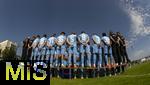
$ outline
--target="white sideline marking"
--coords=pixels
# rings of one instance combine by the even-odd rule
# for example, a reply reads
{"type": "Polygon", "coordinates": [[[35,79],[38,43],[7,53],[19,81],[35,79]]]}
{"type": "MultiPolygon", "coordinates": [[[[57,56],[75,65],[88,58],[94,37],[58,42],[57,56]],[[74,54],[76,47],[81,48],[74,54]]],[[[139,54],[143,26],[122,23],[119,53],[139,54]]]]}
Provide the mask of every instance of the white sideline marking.
{"type": "Polygon", "coordinates": [[[146,76],[150,76],[150,73],[146,73],[148,74],[135,75],[124,75],[114,76],[117,77],[139,77],[146,76]]]}

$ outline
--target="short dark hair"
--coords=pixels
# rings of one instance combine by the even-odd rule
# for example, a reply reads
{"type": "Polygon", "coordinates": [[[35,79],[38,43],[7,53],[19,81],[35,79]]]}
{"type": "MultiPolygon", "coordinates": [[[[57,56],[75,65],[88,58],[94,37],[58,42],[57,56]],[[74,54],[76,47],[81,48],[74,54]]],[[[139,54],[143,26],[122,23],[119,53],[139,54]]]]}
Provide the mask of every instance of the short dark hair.
{"type": "Polygon", "coordinates": [[[52,33],[52,36],[56,36],[55,32],[53,35],[52,33]]]}
{"type": "Polygon", "coordinates": [[[34,39],[37,37],[34,35],[31,37],[34,39]]]}
{"type": "Polygon", "coordinates": [[[85,31],[81,31],[81,33],[85,33],[85,31]]]}
{"type": "Polygon", "coordinates": [[[111,30],[109,33],[109,35],[113,35],[114,34],[111,30]]]}
{"type": "Polygon", "coordinates": [[[47,37],[46,33],[45,35],[44,33],[43,37],[47,37]]]}
{"type": "Polygon", "coordinates": [[[64,34],[65,36],[65,32],[61,32],[60,34],[64,34]]]}
{"type": "Polygon", "coordinates": [[[116,32],[116,35],[121,36],[121,33],[120,32],[116,32]]]}
{"type": "Polygon", "coordinates": [[[74,32],[70,33],[73,34],[77,34],[74,32]]]}
{"type": "Polygon", "coordinates": [[[98,35],[96,33],[92,33],[92,35],[98,35]]]}
{"type": "Polygon", "coordinates": [[[118,34],[120,34],[120,32],[115,32],[118,34]]]}
{"type": "Polygon", "coordinates": [[[107,36],[106,33],[102,33],[102,36],[107,36]]]}
{"type": "Polygon", "coordinates": [[[40,35],[37,35],[37,38],[40,38],[40,35]]]}

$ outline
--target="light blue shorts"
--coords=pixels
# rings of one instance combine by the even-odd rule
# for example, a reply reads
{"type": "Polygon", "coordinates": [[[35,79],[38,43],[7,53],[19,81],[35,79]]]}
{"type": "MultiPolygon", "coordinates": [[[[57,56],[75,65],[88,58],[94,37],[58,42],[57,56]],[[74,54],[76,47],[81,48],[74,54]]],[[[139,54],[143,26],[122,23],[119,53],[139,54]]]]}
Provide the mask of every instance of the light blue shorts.
{"type": "Polygon", "coordinates": [[[46,55],[50,55],[50,49],[47,49],[46,55]]]}
{"type": "Polygon", "coordinates": [[[86,48],[86,53],[91,53],[90,45],[87,45],[86,48]]]}
{"type": "Polygon", "coordinates": [[[59,46],[57,46],[55,52],[56,55],[60,55],[60,50],[59,46]]]}
{"type": "Polygon", "coordinates": [[[84,53],[85,51],[84,45],[81,44],[80,47],[80,53],[84,53]]]}
{"type": "Polygon", "coordinates": [[[37,47],[33,49],[32,54],[34,56],[39,56],[40,52],[39,53],[39,48],[37,47]]]}
{"type": "Polygon", "coordinates": [[[106,45],[104,47],[104,53],[107,54],[112,54],[112,48],[106,45]]]}
{"type": "Polygon", "coordinates": [[[41,55],[46,55],[46,53],[47,47],[42,47],[41,50],[40,54],[41,52],[41,55]]]}
{"type": "Polygon", "coordinates": [[[62,45],[60,50],[62,55],[65,55],[66,50],[66,46],[64,45],[62,45]]]}
{"type": "Polygon", "coordinates": [[[73,53],[76,54],[78,53],[77,46],[74,46],[73,49],[73,53]]]}
{"type": "Polygon", "coordinates": [[[47,49],[46,55],[51,55],[49,54],[54,55],[55,53],[55,47],[51,47],[53,48],[47,49]]]}
{"type": "Polygon", "coordinates": [[[97,44],[93,44],[92,49],[94,50],[91,52],[95,53],[98,53],[98,48],[97,44]]]}
{"type": "Polygon", "coordinates": [[[99,47],[98,49],[98,53],[101,54],[102,54],[102,47],[99,47]]]}
{"type": "Polygon", "coordinates": [[[73,54],[73,47],[70,46],[68,49],[68,53],[71,54],[73,54]]]}
{"type": "Polygon", "coordinates": [[[52,47],[50,50],[50,54],[53,55],[54,55],[55,51],[55,47],[52,47]]]}

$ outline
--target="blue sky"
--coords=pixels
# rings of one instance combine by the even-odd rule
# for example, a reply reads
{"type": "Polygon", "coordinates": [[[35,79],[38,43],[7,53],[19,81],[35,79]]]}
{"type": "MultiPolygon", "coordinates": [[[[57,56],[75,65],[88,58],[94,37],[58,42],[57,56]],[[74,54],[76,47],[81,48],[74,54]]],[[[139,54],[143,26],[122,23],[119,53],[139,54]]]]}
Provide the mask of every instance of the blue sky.
{"type": "MultiPolygon", "coordinates": [[[[135,56],[130,58],[136,59],[140,57],[135,57],[138,51],[139,51],[143,53],[138,56],[142,56],[146,54],[142,51],[149,48],[143,48],[144,46],[147,47],[146,45],[141,45],[143,44],[147,44],[147,46],[150,40],[147,36],[147,39],[146,37],[149,33],[144,34],[145,30],[140,33],[138,32],[139,28],[140,27],[135,27],[135,25],[140,24],[144,24],[150,20],[146,20],[148,21],[142,23],[137,21],[141,20],[141,18],[140,18],[134,14],[134,10],[130,10],[130,8],[135,8],[139,6],[143,7],[144,8],[143,6],[147,6],[142,2],[138,0],[4,0],[0,0],[0,41],[2,41],[8,39],[15,42],[19,43],[27,36],[31,36],[34,34],[46,34],[50,35],[53,33],[57,33],[57,34],[62,31],[64,31],[69,34],[69,33],[73,31],[79,33],[83,30],[90,34],[95,33],[99,33],[99,34],[103,32],[114,31],[114,32],[119,31],[124,34],[128,41],[134,42],[133,46],[135,47],[133,48],[129,47],[128,49],[129,53],[129,56],[135,56]],[[140,36],[140,38],[136,38],[136,40],[133,39],[134,35],[140,36]],[[140,40],[144,38],[144,42],[141,44],[140,40]],[[130,1],[130,2],[134,1],[136,3],[127,3],[130,1]],[[134,48],[134,53],[129,50],[133,50],[134,48]],[[131,6],[126,6],[126,5],[130,5],[131,6]]],[[[149,3],[149,1],[147,0],[146,1],[149,3]]],[[[139,16],[141,16],[140,13],[139,16]]],[[[143,16],[142,19],[144,18],[143,16]]],[[[148,29],[150,28],[145,28],[148,29]]]]}

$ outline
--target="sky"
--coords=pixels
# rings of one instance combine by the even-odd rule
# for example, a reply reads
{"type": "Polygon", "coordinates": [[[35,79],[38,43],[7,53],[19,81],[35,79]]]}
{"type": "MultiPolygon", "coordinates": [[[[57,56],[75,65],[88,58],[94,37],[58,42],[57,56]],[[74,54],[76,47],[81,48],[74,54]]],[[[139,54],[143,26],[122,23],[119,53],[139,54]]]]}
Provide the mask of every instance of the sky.
{"type": "Polygon", "coordinates": [[[6,40],[6,39],[10,40],[19,44],[23,41],[24,38],[28,36],[32,36],[34,34],[41,34],[39,35],[45,34],[50,35],[56,32],[58,36],[61,31],[67,32],[65,33],[69,34],[71,32],[77,32],[78,34],[82,31],[83,31],[87,32],[90,36],[92,33],[96,33],[100,35],[101,35],[102,32],[107,32],[111,31],[116,32],[118,31],[122,33],[126,38],[129,42],[128,52],[130,59],[137,59],[142,57],[143,56],[149,55],[150,49],[147,45],[149,45],[150,40],[149,36],[150,32],[150,9],[149,11],[150,5],[150,1],[148,0],[0,0],[0,41],[6,40]]]}

